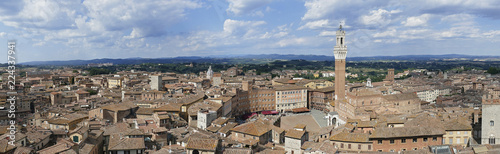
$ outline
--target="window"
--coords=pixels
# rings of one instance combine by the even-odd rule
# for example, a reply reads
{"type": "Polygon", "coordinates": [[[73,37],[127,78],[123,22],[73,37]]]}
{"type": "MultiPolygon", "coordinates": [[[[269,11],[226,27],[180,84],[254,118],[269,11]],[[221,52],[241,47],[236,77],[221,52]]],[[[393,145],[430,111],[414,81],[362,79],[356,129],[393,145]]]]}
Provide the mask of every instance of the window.
{"type": "Polygon", "coordinates": [[[490,122],[490,126],[494,126],[494,121],[492,119],[490,122]]]}
{"type": "Polygon", "coordinates": [[[453,144],[453,139],[451,137],[449,140],[449,144],[453,144]]]}
{"type": "Polygon", "coordinates": [[[341,144],[341,148],[344,148],[344,144],[342,142],[341,144]]]}
{"type": "Polygon", "coordinates": [[[417,142],[417,138],[413,138],[413,143],[416,143],[417,142]]]}
{"type": "Polygon", "coordinates": [[[378,140],[378,144],[382,144],[382,140],[378,140]]]}
{"type": "Polygon", "coordinates": [[[489,140],[489,144],[495,144],[495,138],[494,137],[490,137],[489,140]]]}
{"type": "Polygon", "coordinates": [[[423,142],[427,142],[428,140],[428,138],[423,138],[423,142]]]}
{"type": "Polygon", "coordinates": [[[382,150],[377,150],[378,152],[382,152],[382,150]]]}
{"type": "Polygon", "coordinates": [[[401,151],[406,151],[406,149],[402,149],[401,151]]]}
{"type": "Polygon", "coordinates": [[[464,142],[462,143],[467,144],[468,140],[467,138],[464,138],[464,142]]]}
{"type": "Polygon", "coordinates": [[[413,148],[413,150],[417,150],[417,148],[413,148]]]}
{"type": "Polygon", "coordinates": [[[460,131],[459,132],[458,130],[457,135],[460,135],[460,131]]]}
{"type": "Polygon", "coordinates": [[[469,133],[466,131],[464,131],[464,134],[467,135],[469,133]]]}
{"type": "Polygon", "coordinates": [[[368,145],[368,150],[371,150],[371,145],[368,145]]]}
{"type": "Polygon", "coordinates": [[[433,141],[437,141],[437,137],[433,137],[433,141]]]}
{"type": "Polygon", "coordinates": [[[449,135],[453,135],[453,132],[449,132],[449,135]]]}
{"type": "Polygon", "coordinates": [[[358,144],[358,149],[361,149],[361,144],[358,144]]]}
{"type": "Polygon", "coordinates": [[[348,149],[351,149],[351,144],[348,144],[348,149]]]}
{"type": "Polygon", "coordinates": [[[395,151],[394,149],[392,149],[388,151],[392,152],[396,152],[395,151]]]}
{"type": "Polygon", "coordinates": [[[460,144],[460,138],[457,138],[457,144],[460,144]]]}
{"type": "Polygon", "coordinates": [[[401,139],[401,143],[406,143],[406,139],[401,139]]]}
{"type": "Polygon", "coordinates": [[[394,139],[391,139],[390,142],[390,144],[394,144],[394,139]]]}

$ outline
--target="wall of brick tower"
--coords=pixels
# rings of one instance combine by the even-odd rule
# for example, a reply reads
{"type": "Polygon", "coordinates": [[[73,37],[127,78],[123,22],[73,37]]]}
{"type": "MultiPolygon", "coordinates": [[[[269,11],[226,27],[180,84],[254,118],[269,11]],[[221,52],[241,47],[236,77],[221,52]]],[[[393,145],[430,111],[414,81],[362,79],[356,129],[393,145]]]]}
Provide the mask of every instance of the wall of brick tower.
{"type": "Polygon", "coordinates": [[[345,69],[346,63],[345,59],[336,59],[335,62],[335,95],[336,95],[338,100],[340,99],[344,99],[345,97],[345,69]]]}
{"type": "Polygon", "coordinates": [[[390,81],[394,81],[394,69],[388,69],[388,73],[386,77],[386,80],[390,81]]]}

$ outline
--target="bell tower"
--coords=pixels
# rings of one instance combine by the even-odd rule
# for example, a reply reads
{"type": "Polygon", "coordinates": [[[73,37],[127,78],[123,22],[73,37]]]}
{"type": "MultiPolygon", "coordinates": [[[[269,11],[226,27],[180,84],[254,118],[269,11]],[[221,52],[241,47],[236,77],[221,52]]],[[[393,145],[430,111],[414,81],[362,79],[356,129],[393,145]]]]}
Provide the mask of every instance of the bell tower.
{"type": "Polygon", "coordinates": [[[342,27],[342,25],[341,24],[339,28],[336,32],[336,45],[334,46],[335,66],[335,99],[338,100],[345,99],[345,72],[346,60],[345,62],[347,51],[347,47],[345,44],[345,32],[342,27]]]}

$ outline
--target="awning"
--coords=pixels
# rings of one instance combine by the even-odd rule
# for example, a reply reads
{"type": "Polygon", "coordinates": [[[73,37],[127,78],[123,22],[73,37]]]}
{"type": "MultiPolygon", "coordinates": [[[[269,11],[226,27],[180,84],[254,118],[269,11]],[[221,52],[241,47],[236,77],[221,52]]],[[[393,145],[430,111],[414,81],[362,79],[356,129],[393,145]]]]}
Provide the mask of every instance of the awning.
{"type": "Polygon", "coordinates": [[[278,114],[280,113],[277,111],[262,111],[261,113],[265,115],[269,115],[278,114]]]}
{"type": "Polygon", "coordinates": [[[292,109],[292,112],[296,113],[309,112],[310,110],[305,107],[301,108],[298,108],[292,109]]]}

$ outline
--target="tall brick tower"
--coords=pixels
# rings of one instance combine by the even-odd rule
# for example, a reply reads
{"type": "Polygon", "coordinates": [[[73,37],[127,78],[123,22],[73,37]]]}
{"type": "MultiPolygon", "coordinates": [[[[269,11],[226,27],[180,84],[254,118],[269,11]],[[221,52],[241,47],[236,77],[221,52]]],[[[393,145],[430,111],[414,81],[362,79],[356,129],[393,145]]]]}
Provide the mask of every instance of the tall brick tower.
{"type": "Polygon", "coordinates": [[[336,45],[334,46],[335,66],[335,98],[336,100],[340,100],[345,99],[345,72],[346,60],[345,62],[347,51],[347,47],[345,44],[345,32],[342,28],[341,24],[339,28],[336,32],[336,45]]]}

